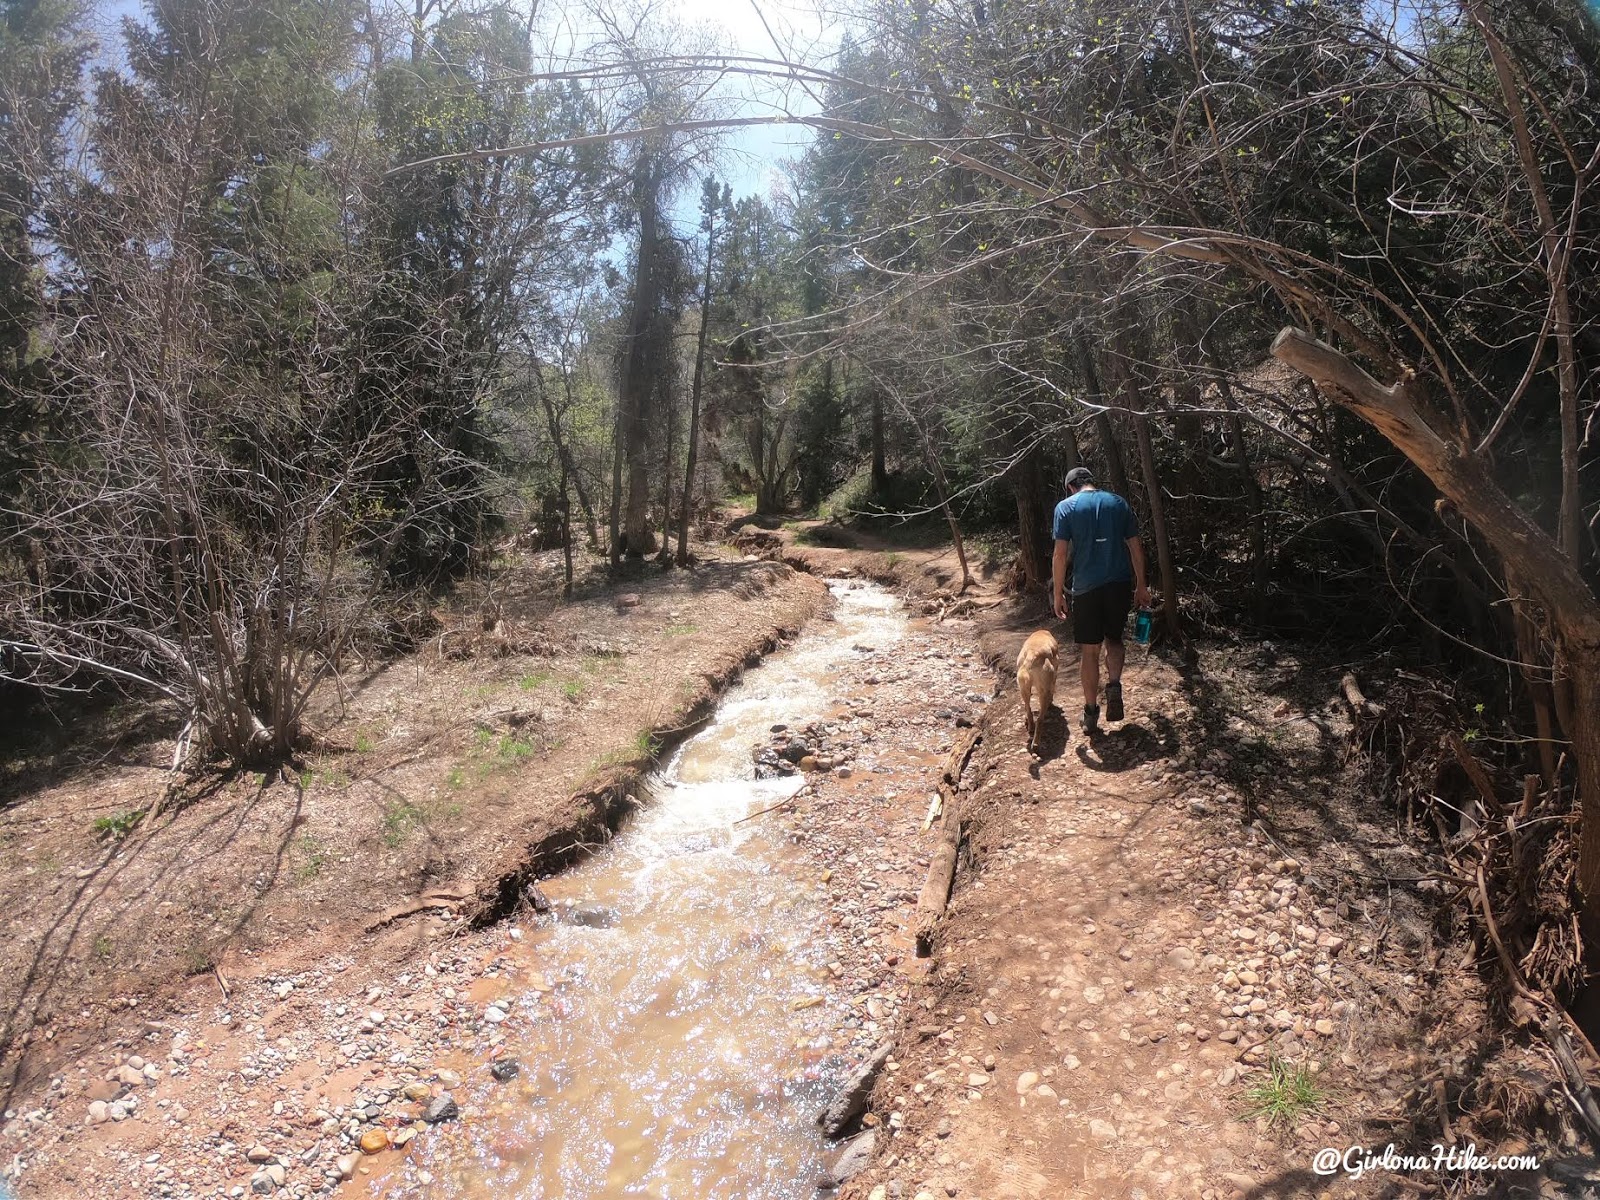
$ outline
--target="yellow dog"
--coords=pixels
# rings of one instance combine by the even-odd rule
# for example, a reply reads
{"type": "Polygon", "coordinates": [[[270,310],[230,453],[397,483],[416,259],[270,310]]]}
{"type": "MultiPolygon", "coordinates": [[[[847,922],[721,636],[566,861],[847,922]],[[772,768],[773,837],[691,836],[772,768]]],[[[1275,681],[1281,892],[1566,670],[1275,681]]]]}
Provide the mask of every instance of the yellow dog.
{"type": "Polygon", "coordinates": [[[1058,644],[1051,632],[1040,630],[1029,636],[1022,646],[1017,662],[1017,677],[1028,736],[1028,748],[1031,753],[1035,749],[1040,728],[1052,704],[1058,665],[1058,644]],[[1038,717],[1034,716],[1031,700],[1036,696],[1039,702],[1038,717]]]}

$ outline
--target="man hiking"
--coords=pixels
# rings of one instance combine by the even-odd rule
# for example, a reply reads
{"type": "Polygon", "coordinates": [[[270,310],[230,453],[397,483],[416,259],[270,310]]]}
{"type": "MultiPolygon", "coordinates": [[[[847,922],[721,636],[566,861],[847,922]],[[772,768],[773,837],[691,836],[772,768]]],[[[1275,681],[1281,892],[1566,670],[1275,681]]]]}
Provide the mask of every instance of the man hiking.
{"type": "Polygon", "coordinates": [[[1065,483],[1068,494],[1054,510],[1053,601],[1056,617],[1065,620],[1069,610],[1063,593],[1068,562],[1073,566],[1071,609],[1074,641],[1079,644],[1081,679],[1084,701],[1083,724],[1086,734],[1098,734],[1100,709],[1098,700],[1101,644],[1106,643],[1106,716],[1109,721],[1121,721],[1124,716],[1121,676],[1125,655],[1123,633],[1132,602],[1149,608],[1145,558],[1134,513],[1123,498],[1095,487],[1091,470],[1078,466],[1067,473],[1065,483]]]}

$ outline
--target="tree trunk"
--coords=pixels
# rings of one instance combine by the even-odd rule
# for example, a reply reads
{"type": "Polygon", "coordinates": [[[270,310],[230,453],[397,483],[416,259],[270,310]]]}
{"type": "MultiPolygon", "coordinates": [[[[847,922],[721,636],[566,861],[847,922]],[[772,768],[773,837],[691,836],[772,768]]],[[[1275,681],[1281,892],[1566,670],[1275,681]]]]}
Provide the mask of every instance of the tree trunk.
{"type": "Polygon", "coordinates": [[[1180,634],[1176,578],[1172,557],[1165,507],[1150,437],[1148,421],[1142,412],[1136,412],[1133,417],[1142,473],[1150,509],[1152,529],[1162,593],[1162,612],[1167,633],[1180,634]]]}
{"type": "Polygon", "coordinates": [[[691,412],[686,453],[686,471],[678,533],[677,564],[681,567],[689,566],[688,544],[694,497],[705,361],[710,313],[714,256],[715,208],[707,212],[707,242],[694,370],[691,393],[691,412]]]}
{"type": "Polygon", "coordinates": [[[1081,365],[1094,409],[1094,421],[1113,491],[1125,497],[1129,494],[1129,481],[1119,444],[1109,414],[1105,409],[1105,393],[1091,352],[1086,341],[1080,337],[1076,342],[1081,365]]]}
{"type": "MultiPolygon", "coordinates": [[[[535,374],[536,384],[553,443],[556,447],[560,474],[558,503],[561,522],[561,534],[564,559],[564,598],[571,599],[574,574],[571,529],[571,505],[569,489],[570,467],[570,453],[562,436],[557,413],[541,374],[535,374]]],[[[542,369],[535,363],[534,371],[538,372],[542,369]]]]}
{"type": "Polygon", "coordinates": [[[1564,696],[1570,720],[1564,720],[1577,770],[1581,819],[1578,884],[1584,898],[1586,923],[1591,938],[1600,919],[1600,606],[1566,550],[1502,491],[1485,460],[1437,432],[1444,423],[1428,410],[1411,373],[1392,386],[1381,384],[1342,352],[1293,327],[1282,329],[1271,347],[1274,356],[1318,383],[1340,404],[1376,429],[1436,485],[1547,610],[1555,636],[1557,669],[1564,676],[1557,690],[1558,712],[1564,696]]]}
{"type": "Polygon", "coordinates": [[[1070,424],[1063,426],[1064,452],[1068,471],[1081,465],[1081,452],[1075,429],[1070,424]]]}
{"type": "Polygon", "coordinates": [[[1108,412],[1100,412],[1095,415],[1095,425],[1106,460],[1106,464],[1113,490],[1120,495],[1126,496],[1130,494],[1130,481],[1122,454],[1119,440],[1108,412]]]}
{"type": "Polygon", "coordinates": [[[573,592],[574,570],[571,519],[571,504],[568,486],[568,473],[564,462],[561,468],[560,487],[560,510],[562,545],[564,560],[564,582],[563,595],[565,599],[570,600],[573,592]]]}
{"type": "Polygon", "coordinates": [[[662,475],[663,486],[661,496],[663,525],[661,546],[658,557],[661,564],[670,566],[672,562],[672,527],[671,490],[676,431],[676,406],[669,388],[665,395],[666,443],[662,475]]]}
{"type": "Polygon", "coordinates": [[[885,412],[882,394],[874,388],[872,399],[871,422],[871,491],[874,498],[884,496],[888,488],[885,445],[885,412]]]}
{"type": "Polygon", "coordinates": [[[623,404],[619,396],[614,413],[611,494],[610,498],[608,532],[609,538],[609,559],[612,566],[618,565],[623,549],[620,531],[623,455],[623,404]]]}
{"type": "Polygon", "coordinates": [[[1013,467],[1012,489],[1017,510],[1020,550],[1019,555],[1025,592],[1031,596],[1043,589],[1048,578],[1044,547],[1049,536],[1049,517],[1042,503],[1043,485],[1038,462],[1038,452],[1035,446],[1029,449],[1013,467]]]}
{"type": "Polygon", "coordinates": [[[1269,574],[1266,546],[1264,500],[1254,464],[1250,458],[1242,421],[1233,395],[1226,367],[1213,355],[1208,355],[1217,371],[1218,385],[1225,407],[1229,444],[1240,473],[1247,506],[1248,528],[1247,532],[1252,586],[1251,606],[1258,621],[1264,616],[1267,607],[1269,574]]]}
{"type": "Polygon", "coordinates": [[[624,411],[624,440],[628,485],[622,549],[631,556],[642,556],[655,548],[655,536],[648,519],[649,491],[649,427],[659,359],[658,328],[659,281],[656,272],[659,234],[658,190],[648,161],[640,169],[635,189],[639,220],[639,235],[633,292],[620,396],[624,411]]]}
{"type": "Polygon", "coordinates": [[[1541,634],[1527,599],[1527,589],[1511,567],[1504,567],[1505,588],[1510,604],[1510,614],[1519,667],[1534,713],[1539,769],[1546,788],[1554,786],[1557,776],[1554,724],[1551,717],[1554,701],[1549,680],[1541,677],[1540,669],[1544,656],[1541,634]]]}
{"type": "Polygon", "coordinates": [[[580,473],[574,463],[570,461],[570,448],[562,465],[563,469],[571,480],[585,519],[587,540],[591,550],[598,551],[601,544],[596,515],[590,501],[580,473]]]}
{"type": "Polygon", "coordinates": [[[1150,515],[1152,538],[1155,544],[1157,567],[1162,595],[1162,612],[1166,631],[1175,635],[1180,634],[1176,576],[1173,564],[1165,506],[1143,401],[1132,373],[1121,354],[1112,354],[1108,360],[1123,406],[1131,415],[1150,515]]]}
{"type": "Polygon", "coordinates": [[[920,431],[925,459],[935,487],[937,499],[950,530],[961,573],[961,581],[959,591],[964,593],[973,583],[964,546],[964,542],[957,519],[949,502],[947,481],[938,456],[925,432],[920,431]]]}

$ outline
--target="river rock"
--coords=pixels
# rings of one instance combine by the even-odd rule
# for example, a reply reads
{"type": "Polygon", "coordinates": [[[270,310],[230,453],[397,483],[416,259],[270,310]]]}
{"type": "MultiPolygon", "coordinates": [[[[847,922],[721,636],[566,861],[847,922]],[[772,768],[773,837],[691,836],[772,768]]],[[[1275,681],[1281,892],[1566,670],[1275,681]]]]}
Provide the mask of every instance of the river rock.
{"type": "Polygon", "coordinates": [[[459,1104],[447,1093],[436,1097],[427,1105],[422,1114],[422,1119],[429,1124],[436,1124],[455,1119],[460,1115],[459,1104]]]}
{"type": "Polygon", "coordinates": [[[846,1080],[834,1097],[818,1116],[817,1121],[828,1137],[836,1137],[864,1112],[877,1077],[888,1060],[892,1047],[891,1043],[884,1043],[846,1080]]]}
{"type": "Polygon", "coordinates": [[[253,1175],[250,1182],[251,1190],[257,1194],[273,1194],[286,1183],[287,1173],[281,1165],[274,1163],[264,1167],[253,1175]]]}
{"type": "Polygon", "coordinates": [[[837,1189],[864,1170],[870,1163],[876,1147],[877,1134],[875,1130],[868,1129],[845,1142],[827,1169],[821,1185],[825,1188],[837,1189]]]}
{"type": "Polygon", "coordinates": [[[272,1151],[263,1145],[258,1144],[251,1147],[246,1154],[247,1161],[256,1164],[262,1164],[271,1161],[273,1157],[272,1151]]]}
{"type": "Polygon", "coordinates": [[[424,1102],[430,1098],[432,1091],[428,1084],[418,1081],[406,1085],[403,1090],[404,1097],[414,1102],[424,1102]]]}
{"type": "Polygon", "coordinates": [[[779,757],[791,763],[799,763],[805,758],[812,754],[812,749],[804,739],[794,738],[778,750],[779,757]]]}
{"type": "Polygon", "coordinates": [[[390,1138],[388,1132],[383,1129],[369,1129],[361,1134],[359,1141],[360,1148],[365,1154],[372,1155],[378,1154],[390,1146],[390,1138]]]}
{"type": "Polygon", "coordinates": [[[336,1170],[341,1181],[348,1181],[354,1177],[359,1163],[359,1156],[352,1154],[346,1154],[339,1157],[336,1162],[336,1170]]]}
{"type": "Polygon", "coordinates": [[[598,906],[574,908],[568,916],[568,923],[575,926],[590,928],[611,928],[616,924],[617,914],[612,910],[598,906]]]}
{"type": "Polygon", "coordinates": [[[504,1083],[518,1076],[520,1072],[520,1062],[515,1059],[502,1059],[494,1062],[490,1068],[491,1074],[496,1081],[504,1083]]]}

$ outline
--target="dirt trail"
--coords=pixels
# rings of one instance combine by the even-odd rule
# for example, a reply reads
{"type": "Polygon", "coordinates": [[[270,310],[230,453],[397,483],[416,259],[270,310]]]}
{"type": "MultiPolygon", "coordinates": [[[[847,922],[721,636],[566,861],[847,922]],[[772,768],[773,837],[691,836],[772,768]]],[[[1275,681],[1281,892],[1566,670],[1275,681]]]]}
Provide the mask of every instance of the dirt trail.
{"type": "MultiPolygon", "coordinates": [[[[1371,1173],[1359,1180],[1315,1173],[1312,1156],[1323,1148],[1477,1144],[1487,1154],[1526,1152],[1523,1142],[1441,1119],[1436,1098],[1475,1085],[1491,1023],[1474,977],[1439,967],[1442,950],[1360,846],[1327,838],[1333,814],[1355,821],[1373,814],[1343,808],[1324,753],[1339,724],[1334,708],[1305,712],[1274,696],[1252,696],[1270,717],[1241,708],[1221,721],[1235,736],[1255,725],[1276,739],[1275,765],[1246,767],[1208,745],[1207,689],[1143,650],[1131,649],[1126,675],[1128,720],[1091,741],[1077,727],[1076,655],[1064,655],[1058,712],[1047,727],[1039,759],[1028,754],[1011,684],[990,711],[983,742],[962,785],[972,850],[937,941],[933,972],[916,991],[892,1061],[874,1096],[874,1115],[892,1132],[887,1151],[844,1192],[848,1198],[1223,1197],[1434,1194],[1445,1179],[1441,1172],[1371,1173]],[[1316,1101],[1277,1123],[1252,1111],[1274,1061],[1307,1070],[1316,1101]]],[[[984,646],[1004,676],[1031,622],[992,628],[984,646]]],[[[1551,1181],[1509,1171],[1486,1178],[1495,1195],[1562,1194],[1551,1181]]]]}
{"type": "MultiPolygon", "coordinates": [[[[1050,722],[1040,763],[1008,743],[1005,711],[994,714],[980,789],[1008,808],[982,830],[987,852],[979,878],[956,894],[940,943],[941,965],[888,1101],[904,1113],[904,1137],[916,1145],[880,1176],[912,1178],[984,1197],[1217,1195],[1310,1178],[1308,1158],[1240,1120],[1237,1082],[1242,1065],[1265,1059],[1258,1040],[1272,1025],[1285,1028],[1279,1052],[1332,1064],[1346,1043],[1339,1035],[1353,1015],[1324,981],[1345,939],[1317,925],[1317,901],[1302,897],[1299,870],[1266,846],[1251,847],[1206,826],[1175,800],[1168,765],[1177,752],[1170,672],[1148,660],[1126,671],[1130,721],[1091,744],[1075,733],[1065,746],[1062,715],[1050,722]],[[1243,912],[1273,887],[1291,903],[1273,914],[1243,912]],[[1274,950],[1294,946],[1292,965],[1274,950]]],[[[1344,1127],[1330,1116],[1307,1129],[1316,1145],[1339,1141],[1344,1127]]]]}

